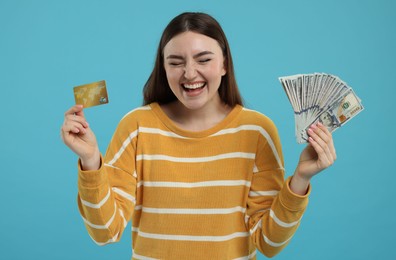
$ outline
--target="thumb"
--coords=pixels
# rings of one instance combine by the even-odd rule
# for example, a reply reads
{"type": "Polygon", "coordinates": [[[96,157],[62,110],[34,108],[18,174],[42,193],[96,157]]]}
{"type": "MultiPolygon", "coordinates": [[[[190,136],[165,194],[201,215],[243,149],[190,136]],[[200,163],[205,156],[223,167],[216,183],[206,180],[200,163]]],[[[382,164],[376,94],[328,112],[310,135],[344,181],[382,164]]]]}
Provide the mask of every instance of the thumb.
{"type": "Polygon", "coordinates": [[[84,118],[85,118],[84,112],[83,109],[83,105],[76,105],[76,108],[79,110],[75,111],[75,114],[84,118]]]}

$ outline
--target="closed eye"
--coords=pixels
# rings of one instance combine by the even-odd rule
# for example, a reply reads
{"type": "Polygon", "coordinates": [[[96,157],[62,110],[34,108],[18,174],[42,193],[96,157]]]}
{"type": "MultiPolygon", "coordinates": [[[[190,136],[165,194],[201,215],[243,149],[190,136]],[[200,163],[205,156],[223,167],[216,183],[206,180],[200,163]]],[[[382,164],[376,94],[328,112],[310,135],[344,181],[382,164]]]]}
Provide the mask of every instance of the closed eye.
{"type": "Polygon", "coordinates": [[[178,66],[182,64],[180,63],[169,63],[169,65],[174,66],[178,66]]]}
{"type": "Polygon", "coordinates": [[[183,62],[179,61],[181,62],[177,61],[172,61],[168,63],[169,65],[173,67],[177,67],[183,65],[183,62]]]}
{"type": "Polygon", "coordinates": [[[212,60],[209,58],[207,59],[202,59],[198,61],[199,63],[203,64],[208,62],[212,60]]]}

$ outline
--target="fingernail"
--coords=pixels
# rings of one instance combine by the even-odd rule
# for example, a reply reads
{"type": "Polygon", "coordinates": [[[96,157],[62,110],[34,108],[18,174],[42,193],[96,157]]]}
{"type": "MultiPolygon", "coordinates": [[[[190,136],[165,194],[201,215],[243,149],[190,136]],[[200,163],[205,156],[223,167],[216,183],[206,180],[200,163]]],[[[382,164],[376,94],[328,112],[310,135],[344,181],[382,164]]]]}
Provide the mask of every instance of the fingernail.
{"type": "Polygon", "coordinates": [[[311,125],[312,130],[313,129],[316,129],[317,127],[317,126],[313,124],[314,125],[311,125]]]}
{"type": "Polygon", "coordinates": [[[320,122],[318,122],[319,127],[320,126],[322,126],[324,125],[320,122]]]}

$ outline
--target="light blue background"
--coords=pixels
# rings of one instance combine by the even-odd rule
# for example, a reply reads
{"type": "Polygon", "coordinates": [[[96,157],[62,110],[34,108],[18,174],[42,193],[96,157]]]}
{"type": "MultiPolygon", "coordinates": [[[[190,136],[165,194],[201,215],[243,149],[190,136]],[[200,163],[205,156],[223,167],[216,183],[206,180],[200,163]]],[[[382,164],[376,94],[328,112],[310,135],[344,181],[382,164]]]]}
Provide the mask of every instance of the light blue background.
{"type": "Polygon", "coordinates": [[[63,145],[59,134],[64,112],[74,103],[73,86],[105,79],[107,82],[110,104],[85,110],[86,115],[99,140],[101,151],[104,152],[118,122],[125,113],[141,104],[142,88],[152,68],[156,49],[162,31],[171,18],[184,11],[206,11],[219,20],[228,37],[232,50],[238,83],[248,107],[263,112],[273,119],[278,127],[282,141],[287,173],[292,174],[303,146],[296,143],[294,136],[294,121],[292,109],[278,80],[279,76],[301,73],[325,72],[337,75],[351,85],[363,101],[366,110],[334,134],[338,158],[334,166],[317,176],[312,182],[313,188],[309,206],[299,229],[289,245],[275,259],[395,259],[395,189],[396,179],[395,162],[394,113],[396,53],[396,2],[391,0],[283,1],[100,1],[0,0],[0,53],[1,123],[0,132],[1,172],[0,259],[131,259],[130,225],[120,243],[98,248],[89,238],[77,209],[76,198],[76,156],[63,145]]]}

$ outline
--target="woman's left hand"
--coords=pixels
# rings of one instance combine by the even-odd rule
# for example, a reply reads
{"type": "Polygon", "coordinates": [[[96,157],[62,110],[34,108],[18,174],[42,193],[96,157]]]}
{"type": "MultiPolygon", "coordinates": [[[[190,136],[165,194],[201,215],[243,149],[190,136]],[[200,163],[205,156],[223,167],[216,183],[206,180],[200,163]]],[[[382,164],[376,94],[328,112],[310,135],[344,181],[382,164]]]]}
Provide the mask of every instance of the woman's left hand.
{"type": "Polygon", "coordinates": [[[332,135],[324,125],[319,123],[311,126],[308,131],[309,138],[308,140],[309,144],[301,153],[299,162],[295,172],[299,177],[304,179],[309,180],[315,175],[321,171],[332,165],[336,159],[336,153],[333,142],[332,135]]]}
{"type": "Polygon", "coordinates": [[[328,167],[332,165],[336,159],[336,153],[333,142],[332,135],[323,124],[319,123],[311,126],[308,131],[309,138],[308,141],[309,143],[305,149],[301,153],[299,162],[290,183],[290,187],[293,192],[297,194],[302,195],[306,194],[309,184],[311,178],[318,173],[328,167]]]}

